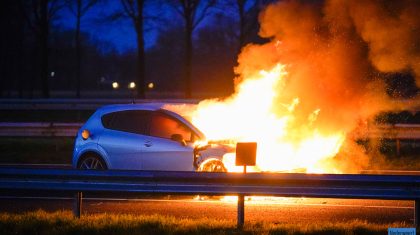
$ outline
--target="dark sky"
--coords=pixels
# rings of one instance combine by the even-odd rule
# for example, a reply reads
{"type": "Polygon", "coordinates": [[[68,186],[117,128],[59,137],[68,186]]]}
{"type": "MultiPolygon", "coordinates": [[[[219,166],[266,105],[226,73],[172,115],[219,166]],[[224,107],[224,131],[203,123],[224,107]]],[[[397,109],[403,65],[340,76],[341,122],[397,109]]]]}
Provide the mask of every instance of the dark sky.
{"type": "MultiPolygon", "coordinates": [[[[136,49],[136,34],[131,19],[122,17],[118,20],[113,22],[104,20],[114,13],[123,11],[120,0],[107,0],[91,8],[86,14],[82,20],[81,30],[89,33],[94,37],[103,41],[111,42],[115,47],[121,53],[136,49]]],[[[145,2],[144,11],[145,23],[144,28],[146,49],[152,47],[160,31],[170,27],[178,26],[182,24],[182,19],[173,8],[157,0],[153,0],[145,2]],[[153,18],[156,20],[149,20],[153,18]]],[[[58,23],[65,28],[70,29],[75,29],[75,17],[68,8],[64,8],[61,13],[58,23]]],[[[210,14],[197,26],[196,31],[211,24],[214,24],[213,14],[210,14]]],[[[249,1],[246,8],[251,7],[251,1],[249,1]]],[[[223,11],[225,13],[234,14],[230,11],[223,11]]],[[[218,9],[220,14],[220,7],[218,9]]]]}
{"type": "MultiPolygon", "coordinates": [[[[103,41],[111,42],[120,53],[136,49],[136,34],[132,22],[129,18],[121,18],[115,22],[103,20],[108,16],[116,12],[122,10],[120,1],[112,0],[95,6],[90,9],[82,19],[81,30],[90,34],[94,37],[103,41]]],[[[64,8],[61,13],[58,22],[60,25],[67,29],[74,29],[75,27],[76,20],[68,8],[64,8]]],[[[153,44],[158,33],[158,29],[154,29],[149,26],[145,33],[145,38],[146,48],[150,48],[153,44]]],[[[150,12],[157,11],[166,15],[173,14],[167,9],[157,9],[153,6],[147,6],[146,10],[150,12]]]]}

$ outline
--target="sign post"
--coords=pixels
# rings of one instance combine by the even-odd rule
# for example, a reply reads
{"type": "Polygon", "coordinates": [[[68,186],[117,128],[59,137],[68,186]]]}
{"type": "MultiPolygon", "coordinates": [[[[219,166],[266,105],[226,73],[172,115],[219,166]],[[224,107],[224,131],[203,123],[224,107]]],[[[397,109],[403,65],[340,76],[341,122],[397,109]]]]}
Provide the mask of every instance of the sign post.
{"type": "MultiPolygon", "coordinates": [[[[236,166],[243,166],[243,172],[245,175],[246,171],[246,167],[249,166],[255,166],[256,162],[256,155],[257,143],[255,142],[248,142],[246,143],[237,143],[236,148],[236,163],[235,161],[236,166]]],[[[244,194],[240,194],[239,196],[238,194],[238,201],[237,222],[237,227],[238,229],[242,229],[244,224],[245,210],[244,212],[244,199],[245,195],[244,194]]]]}

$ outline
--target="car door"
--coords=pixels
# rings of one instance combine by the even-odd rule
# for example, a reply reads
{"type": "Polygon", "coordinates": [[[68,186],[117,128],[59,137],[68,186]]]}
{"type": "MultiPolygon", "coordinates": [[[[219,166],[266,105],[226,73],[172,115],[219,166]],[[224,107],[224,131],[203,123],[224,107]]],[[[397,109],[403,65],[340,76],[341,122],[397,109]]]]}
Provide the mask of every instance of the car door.
{"type": "Polygon", "coordinates": [[[151,114],[150,121],[148,127],[148,135],[145,140],[144,145],[144,150],[142,156],[142,165],[144,170],[178,171],[194,171],[193,162],[193,146],[192,142],[193,134],[191,130],[180,121],[162,112],[156,111],[151,114]],[[180,142],[182,141],[175,141],[173,137],[174,134],[181,135],[183,140],[185,140],[185,145],[180,142]]]}
{"type": "Polygon", "coordinates": [[[142,170],[142,162],[141,158],[142,150],[142,145],[145,141],[146,136],[144,135],[149,113],[147,111],[137,110],[130,110],[126,111],[120,111],[105,115],[102,118],[102,122],[105,128],[98,142],[99,145],[107,152],[110,164],[113,170],[114,169],[142,170]]]}

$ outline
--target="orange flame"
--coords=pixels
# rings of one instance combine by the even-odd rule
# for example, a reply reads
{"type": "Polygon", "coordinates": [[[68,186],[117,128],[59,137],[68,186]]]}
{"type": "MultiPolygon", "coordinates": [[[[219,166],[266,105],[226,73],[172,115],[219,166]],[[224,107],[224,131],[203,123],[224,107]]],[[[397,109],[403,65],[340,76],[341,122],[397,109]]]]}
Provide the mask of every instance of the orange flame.
{"type": "MultiPolygon", "coordinates": [[[[258,143],[257,154],[257,165],[250,171],[301,171],[314,173],[333,172],[337,174],[336,170],[322,164],[324,160],[334,157],[340,149],[345,137],[344,131],[326,135],[312,124],[322,110],[316,109],[305,119],[307,123],[296,123],[295,110],[299,108],[299,99],[295,98],[288,103],[279,104],[275,102],[281,96],[281,92],[285,85],[284,79],[287,75],[285,65],[278,64],[269,71],[262,70],[247,78],[238,84],[236,93],[225,100],[207,100],[200,102],[197,108],[192,115],[192,123],[206,134],[208,140],[231,140],[235,142],[253,141],[258,143]]],[[[235,154],[225,154],[223,161],[229,172],[241,172],[243,167],[235,167],[235,154]]]]}

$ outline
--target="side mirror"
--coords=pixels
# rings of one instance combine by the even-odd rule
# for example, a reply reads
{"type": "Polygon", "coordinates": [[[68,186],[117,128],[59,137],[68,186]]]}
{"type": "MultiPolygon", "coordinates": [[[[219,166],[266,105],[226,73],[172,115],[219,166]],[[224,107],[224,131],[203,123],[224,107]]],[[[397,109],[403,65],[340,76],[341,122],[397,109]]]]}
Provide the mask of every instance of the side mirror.
{"type": "Polygon", "coordinates": [[[183,146],[186,146],[187,144],[185,140],[183,138],[181,134],[175,134],[171,135],[171,140],[178,142],[183,146]]]}

